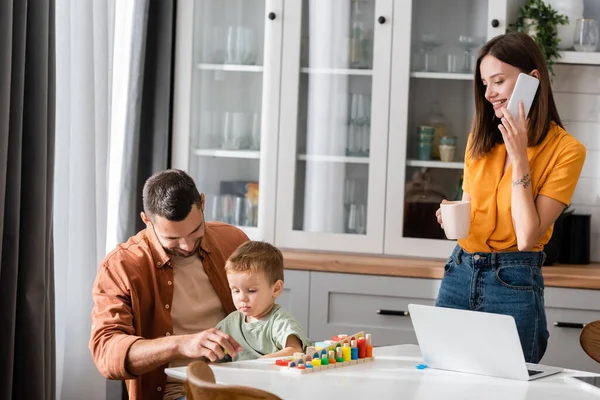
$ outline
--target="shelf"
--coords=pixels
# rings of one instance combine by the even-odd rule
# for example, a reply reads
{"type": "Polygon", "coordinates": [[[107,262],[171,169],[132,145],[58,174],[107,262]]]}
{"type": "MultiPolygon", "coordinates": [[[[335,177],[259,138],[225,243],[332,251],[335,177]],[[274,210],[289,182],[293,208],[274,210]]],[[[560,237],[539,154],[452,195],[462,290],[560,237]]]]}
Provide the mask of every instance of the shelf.
{"type": "Polygon", "coordinates": [[[369,76],[373,76],[373,70],[369,69],[348,69],[326,68],[301,68],[301,73],[314,74],[319,74],[342,75],[350,75],[369,76]]]}
{"type": "Polygon", "coordinates": [[[409,166],[416,167],[436,168],[447,169],[464,169],[464,162],[446,162],[438,161],[430,160],[432,161],[414,160],[407,160],[406,164],[409,166]]]}
{"type": "Polygon", "coordinates": [[[568,51],[560,52],[561,58],[557,59],[556,62],[558,64],[571,64],[594,65],[600,65],[600,52],[584,52],[568,51]]]}
{"type": "Polygon", "coordinates": [[[263,66],[253,65],[245,65],[223,64],[198,64],[197,67],[200,70],[226,71],[239,72],[263,72],[263,66]]]}
{"type": "Polygon", "coordinates": [[[256,150],[235,150],[213,149],[193,149],[192,153],[197,156],[215,157],[224,158],[252,159],[260,159],[260,151],[256,150]]]}
{"type": "Polygon", "coordinates": [[[454,73],[432,72],[411,72],[410,76],[413,78],[439,79],[450,80],[473,80],[475,75],[468,73],[454,73]]]}
{"type": "Polygon", "coordinates": [[[298,160],[313,162],[329,162],[361,164],[369,164],[369,157],[354,157],[344,156],[322,155],[310,155],[302,154],[298,156],[298,160]]]}

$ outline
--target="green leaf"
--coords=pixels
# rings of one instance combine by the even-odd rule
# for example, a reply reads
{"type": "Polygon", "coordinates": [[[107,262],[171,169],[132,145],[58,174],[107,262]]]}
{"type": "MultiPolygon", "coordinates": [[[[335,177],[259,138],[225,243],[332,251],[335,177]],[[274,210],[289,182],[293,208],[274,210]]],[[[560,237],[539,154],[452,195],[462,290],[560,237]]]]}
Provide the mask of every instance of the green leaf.
{"type": "Polygon", "coordinates": [[[554,77],[553,66],[556,59],[560,58],[559,46],[559,40],[557,36],[557,25],[564,25],[568,23],[568,17],[560,14],[549,5],[542,0],[529,0],[525,5],[521,6],[518,12],[518,17],[516,23],[509,25],[514,28],[519,32],[527,32],[528,28],[525,23],[526,19],[536,20],[537,26],[537,30],[535,40],[544,55],[551,77],[554,77]]]}

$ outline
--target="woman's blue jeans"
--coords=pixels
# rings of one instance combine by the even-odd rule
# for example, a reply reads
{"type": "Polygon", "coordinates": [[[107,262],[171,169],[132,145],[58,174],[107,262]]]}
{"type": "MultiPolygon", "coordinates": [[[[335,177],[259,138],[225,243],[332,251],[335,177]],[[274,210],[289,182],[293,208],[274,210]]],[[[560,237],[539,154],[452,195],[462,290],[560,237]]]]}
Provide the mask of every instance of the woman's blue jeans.
{"type": "MultiPolygon", "coordinates": [[[[446,264],[443,278],[436,302],[436,306],[477,311],[510,315],[514,317],[526,362],[538,363],[545,353],[549,334],[547,326],[544,303],[544,282],[541,268],[546,255],[542,252],[468,253],[457,245],[446,264]]],[[[493,343],[492,337],[489,343],[493,343]]]]}

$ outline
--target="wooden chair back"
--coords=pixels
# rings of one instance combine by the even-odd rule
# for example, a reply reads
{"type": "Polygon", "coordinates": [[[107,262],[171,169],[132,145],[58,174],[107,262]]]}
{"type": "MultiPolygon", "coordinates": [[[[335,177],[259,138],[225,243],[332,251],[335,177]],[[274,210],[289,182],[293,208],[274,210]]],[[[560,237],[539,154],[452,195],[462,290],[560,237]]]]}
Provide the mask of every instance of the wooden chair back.
{"type": "Polygon", "coordinates": [[[213,370],[203,361],[194,361],[187,366],[187,380],[185,384],[186,392],[186,399],[191,400],[281,400],[279,397],[273,394],[259,389],[242,386],[217,385],[213,370]]]}
{"type": "Polygon", "coordinates": [[[585,325],[580,335],[580,344],[585,353],[597,362],[600,363],[600,320],[598,320],[585,325]]]}

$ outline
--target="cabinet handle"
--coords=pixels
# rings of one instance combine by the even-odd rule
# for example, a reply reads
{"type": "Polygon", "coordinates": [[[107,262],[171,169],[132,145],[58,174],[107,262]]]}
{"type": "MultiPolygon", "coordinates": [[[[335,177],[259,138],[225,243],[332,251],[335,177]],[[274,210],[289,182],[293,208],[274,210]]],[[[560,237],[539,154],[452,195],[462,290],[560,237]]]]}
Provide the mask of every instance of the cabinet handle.
{"type": "Polygon", "coordinates": [[[273,12],[271,12],[268,14],[268,18],[271,20],[275,20],[276,16],[277,15],[273,12]]]}
{"type": "Polygon", "coordinates": [[[378,20],[379,24],[384,24],[386,22],[386,18],[384,16],[380,16],[379,18],[378,16],[378,20]]]}
{"type": "Polygon", "coordinates": [[[400,316],[409,316],[409,312],[407,311],[389,310],[385,310],[381,309],[377,311],[377,314],[381,315],[400,316]]]}
{"type": "Polygon", "coordinates": [[[494,28],[497,28],[499,25],[499,21],[497,19],[493,19],[491,22],[491,26],[494,28]]]}
{"type": "Polygon", "coordinates": [[[582,323],[562,322],[554,322],[554,326],[558,327],[567,328],[583,329],[585,326],[586,325],[582,323]]]}

